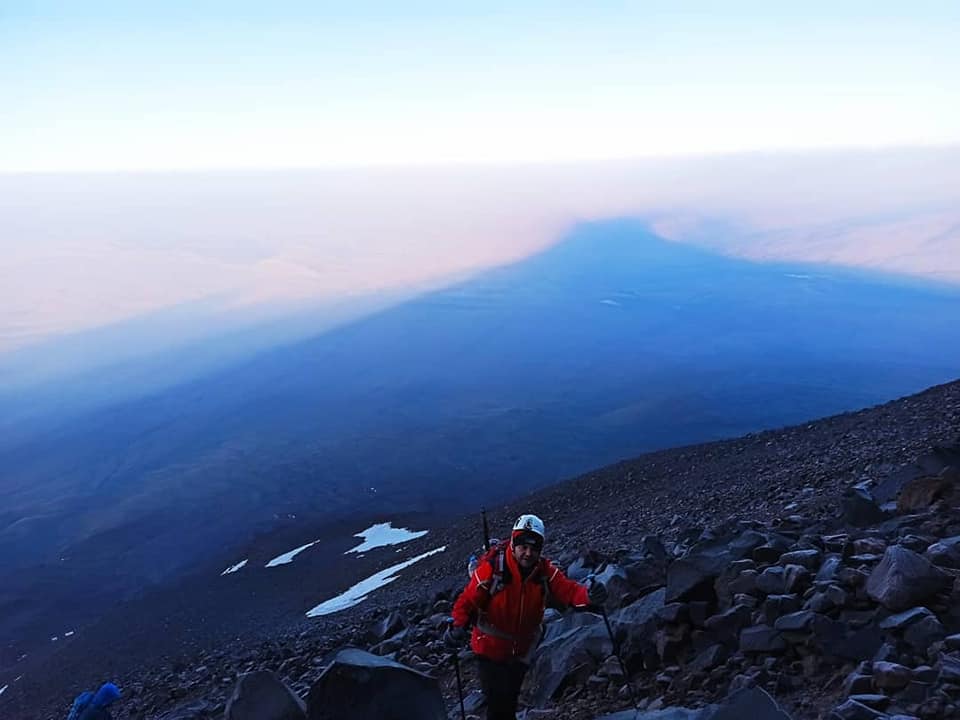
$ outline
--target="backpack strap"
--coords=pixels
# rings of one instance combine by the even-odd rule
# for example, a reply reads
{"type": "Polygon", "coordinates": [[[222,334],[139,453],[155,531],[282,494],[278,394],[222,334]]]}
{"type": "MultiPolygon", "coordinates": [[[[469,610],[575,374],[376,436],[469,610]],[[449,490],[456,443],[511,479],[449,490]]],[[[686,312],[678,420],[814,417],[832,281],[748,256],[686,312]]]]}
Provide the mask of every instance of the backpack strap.
{"type": "Polygon", "coordinates": [[[552,598],[552,594],[550,591],[550,582],[556,574],[555,571],[550,577],[548,574],[549,564],[545,558],[541,558],[539,562],[538,572],[539,572],[543,590],[543,602],[545,609],[550,603],[552,598]]]}
{"type": "Polygon", "coordinates": [[[497,545],[497,549],[488,560],[492,568],[492,572],[489,590],[490,597],[492,597],[502,589],[505,583],[510,582],[510,574],[506,564],[506,556],[505,558],[506,546],[504,542],[497,545]]]}

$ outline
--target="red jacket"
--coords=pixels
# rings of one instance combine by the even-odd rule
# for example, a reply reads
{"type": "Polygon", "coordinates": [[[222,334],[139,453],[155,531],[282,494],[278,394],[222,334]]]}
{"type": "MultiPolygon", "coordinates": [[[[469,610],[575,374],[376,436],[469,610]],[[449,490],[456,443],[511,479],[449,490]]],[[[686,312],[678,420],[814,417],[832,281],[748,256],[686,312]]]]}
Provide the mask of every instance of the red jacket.
{"type": "Polygon", "coordinates": [[[465,627],[474,620],[471,644],[474,653],[496,661],[525,657],[536,639],[547,599],[544,593],[544,586],[548,586],[551,599],[567,606],[585,607],[589,604],[587,587],[568,579],[549,559],[541,558],[536,568],[523,580],[508,540],[504,552],[505,568],[500,589],[491,598],[490,587],[496,582],[494,567],[490,561],[481,561],[464,590],[456,600],[452,612],[454,626],[465,627]]]}

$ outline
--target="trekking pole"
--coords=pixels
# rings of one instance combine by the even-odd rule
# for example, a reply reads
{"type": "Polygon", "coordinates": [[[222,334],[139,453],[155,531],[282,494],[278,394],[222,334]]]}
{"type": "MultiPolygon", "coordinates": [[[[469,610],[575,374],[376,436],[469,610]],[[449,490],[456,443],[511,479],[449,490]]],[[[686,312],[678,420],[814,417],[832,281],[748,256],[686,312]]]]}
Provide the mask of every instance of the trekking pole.
{"type": "Polygon", "coordinates": [[[490,551],[490,537],[488,524],[486,512],[485,508],[481,508],[482,521],[483,529],[483,543],[484,551],[490,551]]]}
{"type": "MultiPolygon", "coordinates": [[[[614,655],[617,659],[626,684],[629,690],[631,699],[634,707],[638,714],[640,710],[639,701],[625,664],[619,651],[618,644],[615,639],[605,606],[601,605],[600,610],[612,647],[614,655]]],[[[592,576],[589,579],[591,585],[596,581],[592,576]]]]}
{"type": "Polygon", "coordinates": [[[451,659],[454,666],[462,720],[466,720],[466,717],[463,691],[458,651],[454,650],[451,654],[451,659]]]}

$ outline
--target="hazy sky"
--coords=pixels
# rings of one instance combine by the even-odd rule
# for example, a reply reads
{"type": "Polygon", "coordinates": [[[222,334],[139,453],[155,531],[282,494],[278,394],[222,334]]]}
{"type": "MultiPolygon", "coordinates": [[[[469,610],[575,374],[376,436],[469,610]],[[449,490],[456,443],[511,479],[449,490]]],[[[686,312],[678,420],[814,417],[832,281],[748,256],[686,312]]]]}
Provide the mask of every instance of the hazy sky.
{"type": "Polygon", "coordinates": [[[0,4],[0,171],[32,171],[320,166],[349,164],[549,161],[764,149],[935,144],[960,142],[960,2],[939,2],[650,2],[399,3],[247,2],[35,2],[20,0],[0,4]]]}
{"type": "Polygon", "coordinates": [[[348,300],[378,294],[416,291],[486,267],[517,260],[562,239],[580,222],[627,216],[647,218],[660,235],[755,259],[786,259],[873,268],[960,283],[960,147],[905,151],[814,152],[517,167],[328,170],[195,173],[0,175],[0,354],[62,334],[109,324],[186,303],[204,302],[245,312],[264,305],[348,300]]]}

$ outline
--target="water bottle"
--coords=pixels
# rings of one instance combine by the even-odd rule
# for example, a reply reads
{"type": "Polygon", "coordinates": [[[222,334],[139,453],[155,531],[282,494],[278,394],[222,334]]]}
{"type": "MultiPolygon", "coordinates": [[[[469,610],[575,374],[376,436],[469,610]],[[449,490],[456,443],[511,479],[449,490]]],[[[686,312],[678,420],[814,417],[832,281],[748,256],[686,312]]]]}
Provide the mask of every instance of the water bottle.
{"type": "Polygon", "coordinates": [[[475,553],[470,555],[467,566],[468,572],[468,576],[472,576],[475,571],[478,567],[479,561],[475,553]]]}

